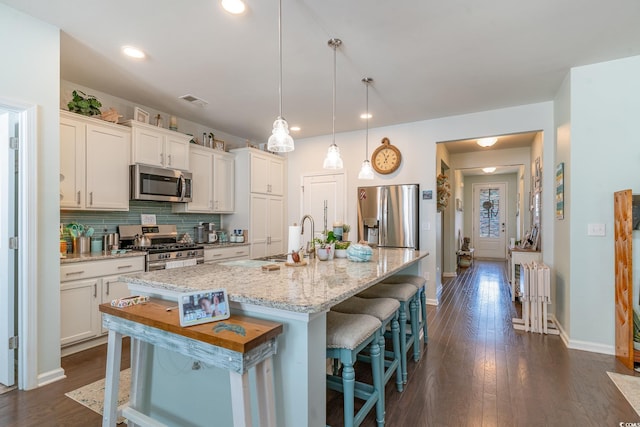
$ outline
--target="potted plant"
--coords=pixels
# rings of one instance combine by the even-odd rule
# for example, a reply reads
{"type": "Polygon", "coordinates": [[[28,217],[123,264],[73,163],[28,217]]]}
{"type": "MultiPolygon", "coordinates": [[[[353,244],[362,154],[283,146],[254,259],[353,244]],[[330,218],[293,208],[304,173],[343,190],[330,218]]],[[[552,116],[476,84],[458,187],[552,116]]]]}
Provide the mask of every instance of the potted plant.
{"type": "Polygon", "coordinates": [[[347,250],[349,246],[352,243],[349,241],[342,241],[340,242],[336,242],[335,245],[335,257],[338,258],[346,258],[347,256],[347,250]]]}
{"type": "Polygon", "coordinates": [[[72,92],[73,98],[67,105],[69,111],[88,116],[99,115],[101,114],[100,107],[102,106],[101,102],[96,99],[94,95],[86,95],[83,91],[75,90],[72,92]]]}
{"type": "Polygon", "coordinates": [[[328,260],[332,260],[334,256],[335,244],[337,240],[332,230],[327,232],[323,234],[323,238],[314,238],[316,256],[322,261],[328,260]]]}
{"type": "Polygon", "coordinates": [[[344,241],[348,241],[349,239],[350,225],[346,224],[343,224],[343,229],[342,240],[344,241]]]}

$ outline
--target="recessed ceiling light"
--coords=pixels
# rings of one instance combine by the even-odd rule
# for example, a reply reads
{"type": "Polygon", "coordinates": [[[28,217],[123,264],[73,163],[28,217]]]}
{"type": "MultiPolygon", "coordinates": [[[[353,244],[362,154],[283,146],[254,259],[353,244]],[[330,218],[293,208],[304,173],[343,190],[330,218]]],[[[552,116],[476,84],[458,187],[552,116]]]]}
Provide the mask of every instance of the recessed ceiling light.
{"type": "Polygon", "coordinates": [[[371,113],[367,114],[368,113],[364,113],[360,115],[360,118],[363,119],[368,119],[366,118],[370,119],[372,118],[372,114],[371,113]]]}
{"type": "Polygon", "coordinates": [[[298,126],[291,126],[290,129],[292,131],[299,131],[302,129],[298,126]]]}
{"type": "Polygon", "coordinates": [[[131,46],[122,46],[121,50],[123,54],[129,57],[137,59],[142,59],[146,57],[145,53],[141,50],[135,47],[131,46]]]}
{"type": "Polygon", "coordinates": [[[493,145],[497,142],[497,138],[495,137],[492,137],[488,138],[482,138],[477,140],[477,144],[483,147],[489,147],[493,145]]]}
{"type": "Polygon", "coordinates": [[[243,1],[241,0],[221,0],[221,4],[224,9],[228,12],[232,14],[240,14],[244,12],[245,10],[245,5],[243,1]]]}
{"type": "Polygon", "coordinates": [[[496,168],[497,167],[486,167],[482,169],[484,173],[491,173],[495,172],[496,168]]]}

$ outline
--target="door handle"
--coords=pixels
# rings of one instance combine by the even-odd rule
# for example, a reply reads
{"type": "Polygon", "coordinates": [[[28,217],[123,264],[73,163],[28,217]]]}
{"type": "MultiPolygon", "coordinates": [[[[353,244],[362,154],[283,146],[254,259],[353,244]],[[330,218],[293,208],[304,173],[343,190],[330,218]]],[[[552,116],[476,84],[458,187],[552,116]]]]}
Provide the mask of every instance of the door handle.
{"type": "Polygon", "coordinates": [[[94,298],[97,298],[97,283],[94,283],[94,298]]]}
{"type": "Polygon", "coordinates": [[[106,295],[108,296],[110,292],[110,281],[107,281],[106,284],[107,285],[106,290],[106,295]]]}

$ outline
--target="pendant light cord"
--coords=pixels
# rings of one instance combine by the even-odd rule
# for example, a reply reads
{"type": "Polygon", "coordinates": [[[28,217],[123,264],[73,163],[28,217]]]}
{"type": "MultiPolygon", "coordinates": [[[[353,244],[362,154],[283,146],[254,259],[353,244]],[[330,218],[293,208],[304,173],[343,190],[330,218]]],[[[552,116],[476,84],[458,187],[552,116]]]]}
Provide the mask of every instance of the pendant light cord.
{"type": "Polygon", "coordinates": [[[332,133],[333,137],[332,141],[335,146],[335,127],[336,105],[336,56],[337,44],[334,43],[332,47],[333,47],[334,58],[333,59],[333,102],[332,133]]]}
{"type": "Polygon", "coordinates": [[[368,160],[368,147],[369,117],[369,99],[368,95],[369,89],[369,78],[364,78],[363,81],[365,82],[366,88],[366,145],[365,156],[365,160],[368,160]]]}
{"type": "Polygon", "coordinates": [[[279,17],[278,21],[279,43],[279,117],[282,118],[282,101],[283,97],[282,92],[282,70],[283,66],[282,55],[282,0],[279,0],[279,17]]]}

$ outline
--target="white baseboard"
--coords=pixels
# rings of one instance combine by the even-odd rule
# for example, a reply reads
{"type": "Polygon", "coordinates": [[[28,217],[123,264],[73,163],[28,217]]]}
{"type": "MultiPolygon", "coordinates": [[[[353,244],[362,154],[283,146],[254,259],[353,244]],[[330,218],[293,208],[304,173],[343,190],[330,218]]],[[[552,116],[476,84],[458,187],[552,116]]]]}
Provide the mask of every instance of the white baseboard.
{"type": "Polygon", "coordinates": [[[66,378],[65,372],[63,368],[58,368],[47,372],[37,375],[38,388],[46,385],[66,378]]]}
{"type": "Polygon", "coordinates": [[[438,306],[439,304],[438,300],[436,299],[427,298],[426,300],[426,304],[429,305],[438,306]]]}
{"type": "Polygon", "coordinates": [[[571,339],[556,318],[554,314],[551,317],[560,332],[560,336],[563,342],[567,348],[572,349],[592,352],[609,355],[615,355],[615,347],[611,345],[607,345],[588,341],[577,340],[571,339]]]}
{"type": "Polygon", "coordinates": [[[444,277],[448,278],[452,278],[457,277],[457,273],[455,272],[445,272],[441,275],[444,277]]]}

